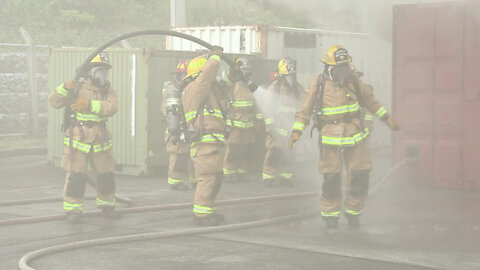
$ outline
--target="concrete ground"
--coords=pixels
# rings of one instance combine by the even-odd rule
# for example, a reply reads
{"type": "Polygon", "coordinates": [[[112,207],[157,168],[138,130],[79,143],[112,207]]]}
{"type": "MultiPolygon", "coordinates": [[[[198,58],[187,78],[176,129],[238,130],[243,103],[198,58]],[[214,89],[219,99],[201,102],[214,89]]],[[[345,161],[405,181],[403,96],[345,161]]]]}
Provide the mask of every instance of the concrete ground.
{"type": "MultiPolygon", "coordinates": [[[[352,230],[347,227],[345,219],[341,219],[339,229],[327,231],[319,217],[257,228],[218,233],[125,243],[71,250],[46,256],[32,262],[31,267],[38,269],[267,269],[480,269],[480,197],[480,193],[456,190],[435,189],[421,186],[406,178],[396,178],[380,184],[372,179],[372,187],[375,191],[370,197],[362,217],[362,227],[358,230],[352,230]]],[[[101,217],[85,217],[80,225],[69,225],[64,220],[18,225],[0,226],[0,270],[18,269],[18,261],[25,254],[34,250],[65,243],[98,238],[195,228],[191,216],[191,209],[125,214],[120,221],[107,220],[101,217]]],[[[0,159],[0,202],[5,201],[61,196],[64,176],[62,170],[48,165],[43,155],[25,155],[0,159]]],[[[132,199],[137,206],[192,202],[193,191],[171,191],[164,177],[147,178],[143,177],[117,176],[117,189],[119,193],[132,199]]],[[[220,206],[218,210],[225,214],[227,223],[232,224],[258,220],[312,210],[318,210],[318,197],[230,206],[220,206]]],[[[297,180],[294,188],[280,187],[265,189],[258,179],[245,183],[223,185],[218,199],[227,199],[290,193],[316,191],[321,188],[321,179],[315,170],[316,160],[301,163],[297,168],[297,180]]],[[[0,220],[62,213],[62,202],[54,202],[7,206],[0,206],[0,220]]],[[[376,167],[371,178],[376,180],[390,168],[389,154],[378,152],[374,155],[376,167]]],[[[95,202],[90,200],[86,202],[86,211],[95,210],[95,202]]],[[[95,196],[93,190],[87,188],[87,195],[95,196]]]]}

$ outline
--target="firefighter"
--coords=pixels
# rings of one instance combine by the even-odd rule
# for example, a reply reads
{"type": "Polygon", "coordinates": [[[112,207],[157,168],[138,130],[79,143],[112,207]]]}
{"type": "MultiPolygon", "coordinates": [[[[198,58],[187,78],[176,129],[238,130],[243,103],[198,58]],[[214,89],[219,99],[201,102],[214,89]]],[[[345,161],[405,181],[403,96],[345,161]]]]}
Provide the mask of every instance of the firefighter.
{"type": "Polygon", "coordinates": [[[61,163],[66,172],[66,177],[64,189],[64,209],[69,223],[78,223],[81,218],[86,183],[89,179],[86,173],[88,162],[96,175],[97,204],[104,216],[113,219],[118,219],[122,216],[115,209],[115,201],[114,160],[112,154],[112,137],[106,126],[107,118],[113,116],[118,110],[117,97],[108,80],[108,72],[111,67],[107,53],[103,52],[92,59],[88,67],[88,73],[83,80],[78,83],[69,80],[57,87],[49,96],[50,105],[58,109],[69,105],[73,114],[69,125],[65,127],[64,150],[61,163]],[[67,99],[74,96],[73,102],[68,104],[67,99]]]}
{"type": "Polygon", "coordinates": [[[289,143],[290,149],[301,136],[311,117],[320,132],[319,141],[321,155],[318,166],[319,170],[324,176],[320,201],[321,205],[321,213],[328,229],[336,228],[341,210],[341,175],[342,167],[345,166],[349,177],[347,181],[346,196],[343,209],[350,226],[355,228],[359,226],[359,217],[362,211],[368,193],[369,179],[369,173],[372,168],[372,163],[368,147],[364,140],[369,136],[369,131],[363,123],[360,108],[363,107],[383,121],[393,130],[399,130],[399,126],[376,99],[370,89],[354,74],[349,66],[352,58],[344,47],[337,45],[330,47],[322,61],[325,65],[324,73],[313,79],[307,94],[295,116],[295,121],[289,143]]]}
{"type": "Polygon", "coordinates": [[[255,132],[256,112],[252,93],[257,89],[257,85],[251,81],[252,72],[250,64],[246,58],[239,58],[235,59],[235,66],[231,68],[227,77],[228,81],[233,84],[233,88],[229,96],[229,112],[227,122],[230,129],[223,168],[224,178],[224,182],[229,183],[247,181],[246,177],[247,169],[255,140],[255,132]]]}
{"type": "Polygon", "coordinates": [[[263,181],[265,187],[273,187],[276,179],[281,186],[293,186],[294,168],[294,161],[292,153],[288,151],[287,146],[289,131],[293,123],[294,116],[300,100],[304,96],[305,90],[296,80],[296,64],[291,58],[282,58],[278,64],[278,78],[268,87],[268,100],[264,106],[264,115],[267,133],[265,147],[265,154],[262,177],[263,181]]]}
{"type": "Polygon", "coordinates": [[[189,176],[192,183],[194,183],[193,171],[189,156],[189,146],[185,139],[185,130],[186,132],[183,109],[181,103],[182,81],[183,77],[187,74],[188,61],[181,61],[178,64],[174,73],[174,82],[169,81],[165,82],[162,94],[163,115],[167,125],[165,137],[166,148],[166,152],[170,154],[169,160],[168,177],[168,183],[172,190],[186,190],[190,187],[185,183],[189,176]]]}
{"type": "Polygon", "coordinates": [[[220,64],[220,58],[223,54],[221,48],[217,48],[209,54],[197,57],[190,60],[187,67],[187,74],[183,81],[185,86],[182,101],[189,135],[190,147],[190,157],[193,163],[197,183],[194,198],[193,216],[196,224],[202,226],[214,226],[222,223],[224,219],[223,215],[216,212],[215,205],[215,199],[221,187],[223,175],[223,164],[225,148],[226,117],[225,113],[228,104],[226,90],[215,81],[220,64]]]}

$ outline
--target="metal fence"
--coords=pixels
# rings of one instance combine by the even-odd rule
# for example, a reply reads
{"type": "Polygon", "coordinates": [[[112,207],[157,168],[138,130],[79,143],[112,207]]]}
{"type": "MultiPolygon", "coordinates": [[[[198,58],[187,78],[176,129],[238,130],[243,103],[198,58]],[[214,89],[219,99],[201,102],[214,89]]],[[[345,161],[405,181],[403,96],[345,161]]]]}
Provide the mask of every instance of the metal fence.
{"type": "Polygon", "coordinates": [[[12,136],[25,135],[38,136],[46,133],[47,109],[47,101],[48,91],[47,87],[48,61],[48,46],[42,45],[34,45],[31,41],[24,44],[20,44],[0,43],[0,136],[12,136]]]}

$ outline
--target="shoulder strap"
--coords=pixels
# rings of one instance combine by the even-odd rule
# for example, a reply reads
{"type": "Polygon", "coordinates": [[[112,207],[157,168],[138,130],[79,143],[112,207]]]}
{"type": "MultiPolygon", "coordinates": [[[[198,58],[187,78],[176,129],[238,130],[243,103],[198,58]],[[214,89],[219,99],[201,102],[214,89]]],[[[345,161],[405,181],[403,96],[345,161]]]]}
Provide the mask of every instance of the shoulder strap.
{"type": "Polygon", "coordinates": [[[317,78],[318,85],[316,89],[314,90],[316,91],[315,96],[314,110],[317,114],[319,113],[321,114],[323,106],[323,98],[325,83],[326,82],[325,77],[326,76],[325,73],[321,73],[323,74],[318,75],[318,80],[317,78]]]}
{"type": "Polygon", "coordinates": [[[355,90],[355,94],[357,97],[358,102],[361,107],[363,107],[363,103],[360,89],[360,85],[358,80],[359,79],[354,76],[352,77],[355,90]]]}

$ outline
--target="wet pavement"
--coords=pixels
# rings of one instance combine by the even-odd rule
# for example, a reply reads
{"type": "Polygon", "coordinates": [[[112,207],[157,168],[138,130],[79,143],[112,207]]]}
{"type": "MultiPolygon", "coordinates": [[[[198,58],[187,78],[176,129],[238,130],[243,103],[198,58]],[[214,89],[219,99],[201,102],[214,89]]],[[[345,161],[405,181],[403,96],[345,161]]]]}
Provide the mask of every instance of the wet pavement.
{"type": "MultiPolygon", "coordinates": [[[[369,197],[360,230],[349,229],[344,218],[340,219],[340,228],[328,232],[319,217],[261,227],[218,233],[106,245],[70,250],[45,256],[33,261],[30,265],[36,269],[239,269],[430,269],[480,269],[480,192],[438,189],[425,187],[401,177],[389,180],[376,187],[376,180],[391,167],[388,153],[376,152],[372,184],[376,192],[369,197]]],[[[126,214],[118,221],[107,220],[101,217],[85,217],[81,224],[71,225],[62,220],[28,224],[0,226],[0,270],[18,269],[17,263],[24,254],[39,249],[65,243],[99,238],[197,228],[192,224],[191,209],[126,214]]],[[[62,170],[48,165],[43,155],[28,155],[0,159],[0,220],[32,216],[62,214],[62,201],[19,205],[1,206],[1,202],[6,201],[59,197],[62,191],[64,176],[62,170]]],[[[118,175],[117,188],[119,195],[129,197],[139,206],[192,202],[193,191],[171,191],[164,177],[135,177],[118,175]]],[[[316,160],[306,160],[298,165],[295,188],[280,187],[265,189],[259,180],[259,175],[252,175],[249,183],[223,184],[218,200],[300,192],[317,191],[321,185],[321,178],[316,172],[316,160]]],[[[226,223],[231,224],[253,221],[318,209],[318,197],[304,198],[240,205],[218,206],[219,211],[226,215],[226,223]]],[[[95,211],[95,201],[87,200],[85,204],[86,211],[95,211]]],[[[94,191],[87,187],[87,195],[94,196],[94,191]]]]}

